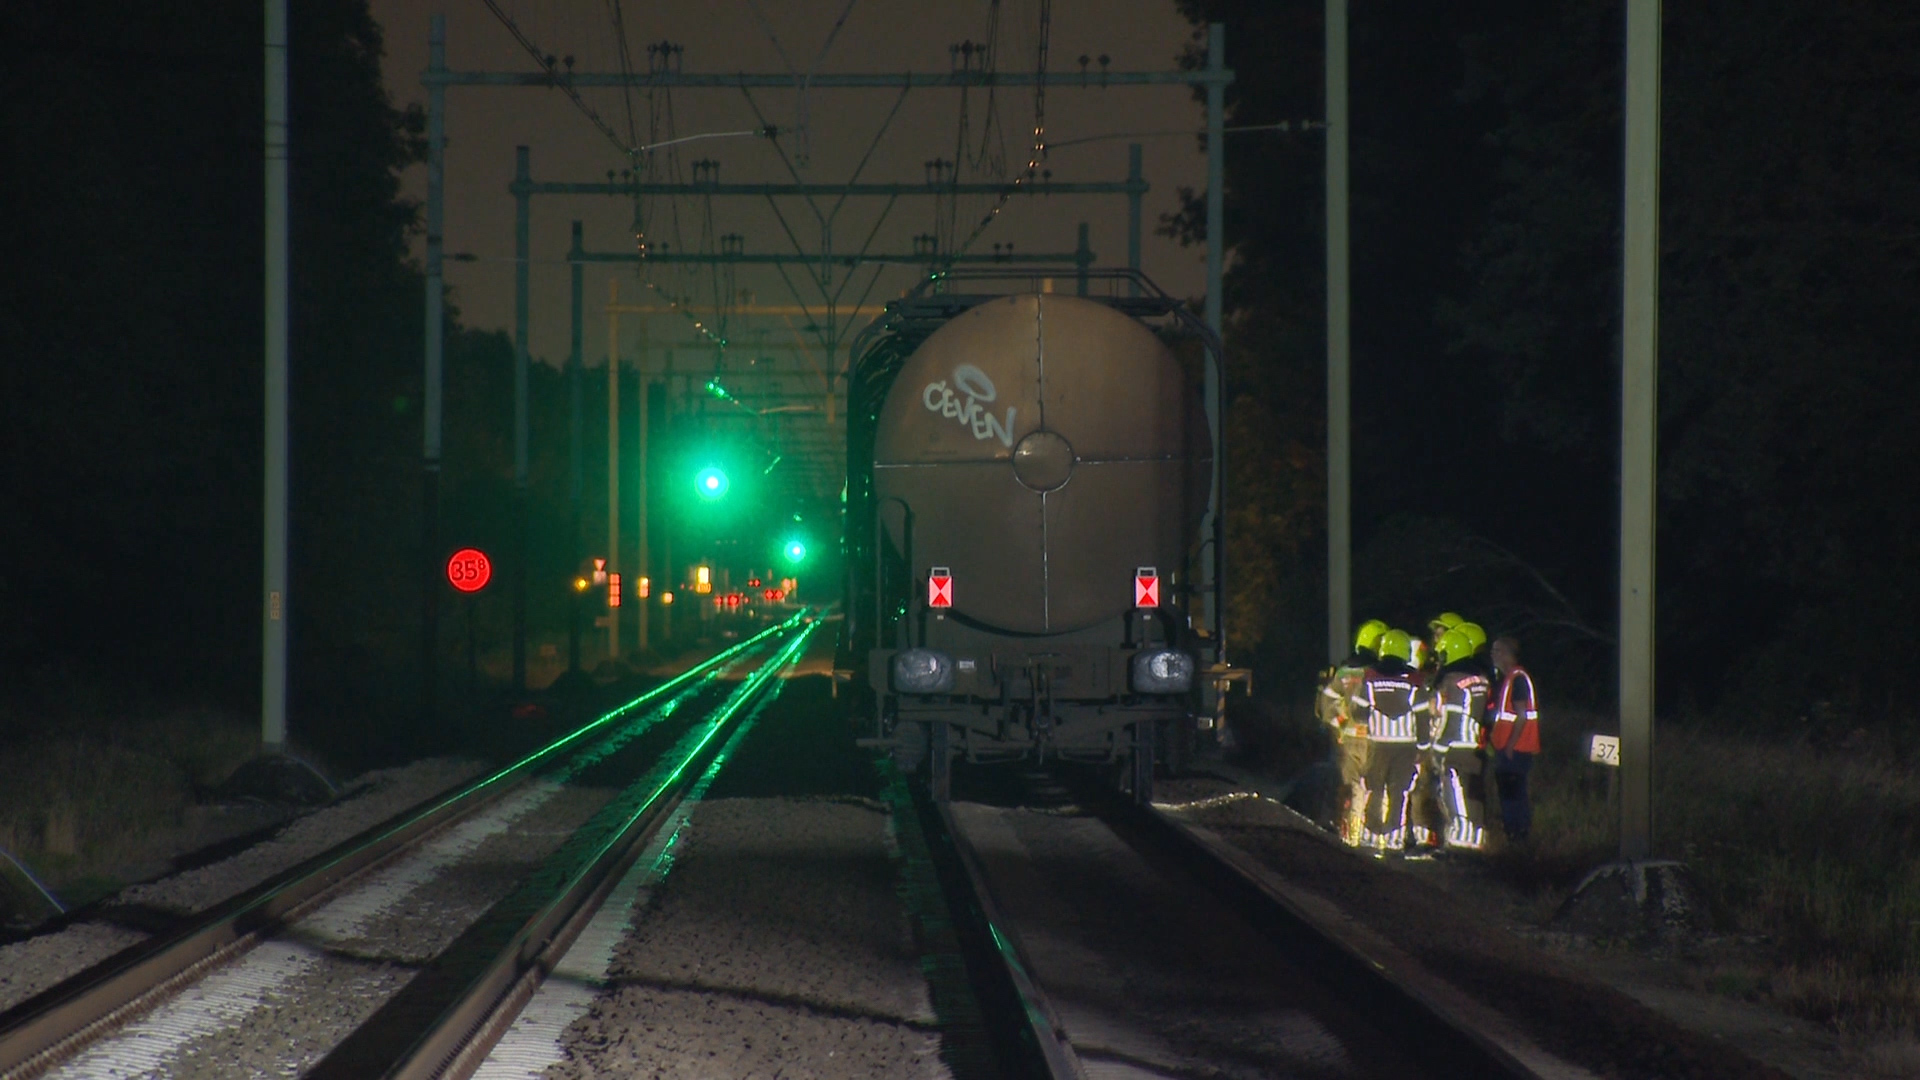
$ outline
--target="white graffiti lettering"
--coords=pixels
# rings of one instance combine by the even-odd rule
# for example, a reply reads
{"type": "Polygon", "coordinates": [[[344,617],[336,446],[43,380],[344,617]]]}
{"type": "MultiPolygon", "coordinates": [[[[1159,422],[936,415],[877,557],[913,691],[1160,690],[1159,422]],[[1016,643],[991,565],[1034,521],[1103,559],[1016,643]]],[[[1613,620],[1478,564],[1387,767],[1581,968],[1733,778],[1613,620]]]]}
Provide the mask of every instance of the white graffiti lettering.
{"type": "Polygon", "coordinates": [[[950,386],[947,380],[938,380],[924,387],[922,397],[923,405],[927,410],[956,421],[971,432],[976,441],[996,438],[1005,446],[1011,447],[1016,408],[1011,406],[1005,408],[1004,421],[987,410],[982,403],[991,403],[997,398],[997,389],[986,373],[974,365],[962,364],[953,369],[950,386]]]}

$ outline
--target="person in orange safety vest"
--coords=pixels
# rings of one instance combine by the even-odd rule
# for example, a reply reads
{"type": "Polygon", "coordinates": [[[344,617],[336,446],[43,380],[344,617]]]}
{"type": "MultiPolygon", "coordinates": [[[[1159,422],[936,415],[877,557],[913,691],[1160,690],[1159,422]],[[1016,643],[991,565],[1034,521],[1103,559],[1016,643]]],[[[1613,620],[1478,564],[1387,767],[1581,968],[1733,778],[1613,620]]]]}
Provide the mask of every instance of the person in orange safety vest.
{"type": "Polygon", "coordinates": [[[1519,644],[1513,637],[1501,637],[1493,642],[1489,651],[1499,680],[1488,705],[1491,722],[1488,741],[1495,781],[1499,793],[1503,823],[1509,841],[1524,841],[1529,834],[1532,815],[1528,792],[1528,777],[1540,749],[1537,694],[1531,676],[1519,663],[1519,644]]]}

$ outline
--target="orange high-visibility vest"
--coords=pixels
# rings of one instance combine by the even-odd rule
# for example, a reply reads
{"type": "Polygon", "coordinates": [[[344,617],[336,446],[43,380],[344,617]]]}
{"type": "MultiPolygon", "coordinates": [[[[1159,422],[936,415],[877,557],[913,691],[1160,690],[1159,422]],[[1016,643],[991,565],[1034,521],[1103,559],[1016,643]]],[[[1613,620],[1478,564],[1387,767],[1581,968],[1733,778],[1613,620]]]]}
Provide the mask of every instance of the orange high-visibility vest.
{"type": "Polygon", "coordinates": [[[1494,750],[1518,753],[1537,754],[1540,749],[1538,729],[1537,695],[1529,673],[1522,667],[1517,666],[1504,674],[1489,711],[1492,721],[1489,745],[1494,750]]]}

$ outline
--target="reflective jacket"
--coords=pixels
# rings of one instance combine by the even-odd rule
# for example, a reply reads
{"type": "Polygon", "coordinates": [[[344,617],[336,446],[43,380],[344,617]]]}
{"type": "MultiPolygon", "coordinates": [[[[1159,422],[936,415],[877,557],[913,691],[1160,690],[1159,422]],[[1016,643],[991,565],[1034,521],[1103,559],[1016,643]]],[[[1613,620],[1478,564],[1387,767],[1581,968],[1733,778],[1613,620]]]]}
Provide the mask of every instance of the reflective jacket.
{"type": "Polygon", "coordinates": [[[1489,746],[1497,752],[1536,754],[1540,751],[1538,727],[1537,695],[1529,673],[1522,667],[1517,666],[1501,675],[1499,684],[1490,701],[1489,712],[1492,722],[1489,746]]]}
{"type": "Polygon", "coordinates": [[[1433,700],[1435,730],[1433,744],[1439,750],[1480,748],[1483,744],[1487,704],[1492,685],[1470,660],[1462,660],[1440,669],[1433,700]]]}
{"type": "Polygon", "coordinates": [[[1424,736],[1418,718],[1430,710],[1420,673],[1403,662],[1387,658],[1368,668],[1351,700],[1355,708],[1355,721],[1365,717],[1369,738],[1375,742],[1415,744],[1424,736]]]}

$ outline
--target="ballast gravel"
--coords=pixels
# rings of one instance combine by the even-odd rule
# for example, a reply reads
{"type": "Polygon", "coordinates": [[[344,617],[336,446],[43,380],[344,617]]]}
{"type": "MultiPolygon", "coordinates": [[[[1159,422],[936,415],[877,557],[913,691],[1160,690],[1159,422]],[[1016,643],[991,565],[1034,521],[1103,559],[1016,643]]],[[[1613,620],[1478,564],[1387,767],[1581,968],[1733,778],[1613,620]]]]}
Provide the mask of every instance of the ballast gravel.
{"type": "Polygon", "coordinates": [[[537,868],[615,793],[613,789],[560,787],[538,780],[353,885],[289,927],[282,935],[214,973],[211,978],[53,1071],[47,1080],[72,1080],[155,1075],[177,1080],[215,1080],[298,1075],[313,1065],[403,987],[421,967],[537,868]]]}
{"type": "MultiPolygon", "coordinates": [[[[439,758],[364,774],[344,785],[349,794],[339,801],[295,819],[270,839],[224,859],[158,880],[129,887],[107,901],[104,910],[138,907],[183,915],[203,911],[427,799],[483,772],[483,763],[467,759],[439,758]]],[[[61,929],[0,947],[0,1011],[10,1007],[150,936],[145,931],[103,919],[72,923],[61,929]]]]}
{"type": "Polygon", "coordinates": [[[911,933],[898,898],[883,807],[852,798],[735,798],[699,804],[665,881],[614,952],[606,984],[590,1009],[561,1037],[564,1060],[546,1069],[547,1078],[891,1078],[946,1078],[934,1014],[911,933]]]}

